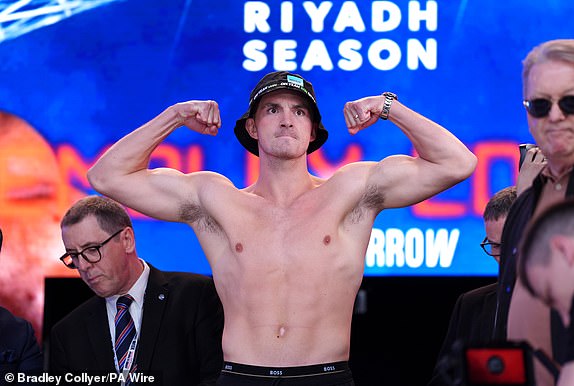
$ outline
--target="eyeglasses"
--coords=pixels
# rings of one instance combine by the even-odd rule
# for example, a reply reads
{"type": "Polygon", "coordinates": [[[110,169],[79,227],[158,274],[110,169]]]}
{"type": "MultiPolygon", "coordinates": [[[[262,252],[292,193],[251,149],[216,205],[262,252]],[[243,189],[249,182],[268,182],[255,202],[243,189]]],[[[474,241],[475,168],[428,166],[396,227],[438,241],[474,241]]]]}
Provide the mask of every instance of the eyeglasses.
{"type": "Polygon", "coordinates": [[[491,256],[496,257],[500,256],[500,248],[502,244],[489,241],[487,237],[486,236],[480,244],[481,248],[483,249],[485,253],[491,256]],[[498,250],[496,251],[498,252],[493,252],[494,249],[498,250]]]}
{"type": "MultiPolygon", "coordinates": [[[[530,100],[524,100],[523,104],[530,115],[535,118],[541,118],[546,117],[549,113],[554,102],[553,100],[542,98],[537,98],[530,100]]],[[[570,115],[574,114],[574,96],[570,95],[567,95],[558,100],[557,103],[560,109],[564,115],[570,115]]]]}
{"type": "Polygon", "coordinates": [[[78,268],[79,258],[80,256],[90,263],[96,263],[100,261],[102,257],[100,249],[111,240],[125,229],[124,227],[113,234],[108,238],[104,241],[98,244],[89,246],[78,252],[68,252],[59,258],[68,268],[73,269],[78,268]]]}

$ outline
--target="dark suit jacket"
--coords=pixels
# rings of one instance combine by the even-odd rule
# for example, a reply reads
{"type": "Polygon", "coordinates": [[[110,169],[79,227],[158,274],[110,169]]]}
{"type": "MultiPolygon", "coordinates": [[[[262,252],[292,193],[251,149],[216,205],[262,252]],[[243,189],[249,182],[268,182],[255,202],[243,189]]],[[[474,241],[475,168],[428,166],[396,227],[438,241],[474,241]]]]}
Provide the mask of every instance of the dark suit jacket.
{"type": "Polygon", "coordinates": [[[3,385],[5,381],[4,376],[7,373],[12,373],[21,372],[31,374],[41,373],[43,369],[43,356],[35,337],[32,325],[26,320],[16,317],[9,311],[0,306],[0,384],[3,385]]]}
{"type": "Polygon", "coordinates": [[[497,295],[497,282],[462,294],[457,300],[450,320],[448,330],[438,357],[437,363],[435,367],[432,379],[428,386],[450,385],[444,378],[445,371],[450,376],[456,376],[451,373],[459,370],[452,368],[462,354],[461,350],[464,346],[473,345],[488,344],[492,339],[496,307],[497,295]],[[457,341],[457,346],[453,346],[457,341]]]}
{"type": "MultiPolygon", "coordinates": [[[[499,275],[497,319],[495,325],[496,340],[501,341],[507,339],[507,325],[511,299],[516,281],[517,272],[518,247],[523,232],[531,218],[538,204],[545,183],[545,179],[540,173],[534,180],[531,187],[526,190],[518,197],[511,207],[504,225],[501,240],[501,250],[499,275]]],[[[568,350],[568,332],[556,310],[551,309],[550,314],[553,359],[562,365],[566,360],[568,350]]],[[[570,172],[569,180],[564,197],[574,197],[574,170],[570,172]]]]}
{"type": "MultiPolygon", "coordinates": [[[[161,378],[162,382],[155,381],[154,385],[162,384],[166,386],[213,384],[219,375],[222,365],[221,339],[223,326],[223,311],[212,280],[205,276],[187,273],[163,272],[150,266],[150,274],[145,294],[141,330],[138,344],[136,360],[139,372],[161,378]]],[[[49,355],[50,369],[54,374],[91,372],[92,374],[115,373],[114,356],[108,324],[105,299],[94,296],[74,310],[53,327],[49,344],[49,355]]]]}

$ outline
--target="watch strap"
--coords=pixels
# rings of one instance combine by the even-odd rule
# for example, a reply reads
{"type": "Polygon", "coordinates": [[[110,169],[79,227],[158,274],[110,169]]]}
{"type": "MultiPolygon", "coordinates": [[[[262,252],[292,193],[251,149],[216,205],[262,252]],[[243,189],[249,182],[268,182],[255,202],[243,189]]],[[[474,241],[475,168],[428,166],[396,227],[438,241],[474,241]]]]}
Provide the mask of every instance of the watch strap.
{"type": "Polygon", "coordinates": [[[393,101],[398,99],[397,95],[391,92],[385,92],[381,94],[385,98],[384,101],[383,107],[380,115],[380,119],[387,120],[389,116],[391,106],[393,101]]]}

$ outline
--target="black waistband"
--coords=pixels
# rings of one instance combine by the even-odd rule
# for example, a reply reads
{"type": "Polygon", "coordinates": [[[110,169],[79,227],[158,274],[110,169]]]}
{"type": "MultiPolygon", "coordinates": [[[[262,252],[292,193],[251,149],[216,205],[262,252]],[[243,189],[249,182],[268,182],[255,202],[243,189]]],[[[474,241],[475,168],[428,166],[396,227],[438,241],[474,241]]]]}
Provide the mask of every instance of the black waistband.
{"type": "Polygon", "coordinates": [[[266,377],[287,378],[311,376],[324,375],[349,371],[348,362],[343,361],[341,362],[337,362],[321,364],[301,366],[291,367],[264,367],[241,364],[230,362],[224,362],[223,366],[222,373],[227,373],[258,377],[266,377]]]}

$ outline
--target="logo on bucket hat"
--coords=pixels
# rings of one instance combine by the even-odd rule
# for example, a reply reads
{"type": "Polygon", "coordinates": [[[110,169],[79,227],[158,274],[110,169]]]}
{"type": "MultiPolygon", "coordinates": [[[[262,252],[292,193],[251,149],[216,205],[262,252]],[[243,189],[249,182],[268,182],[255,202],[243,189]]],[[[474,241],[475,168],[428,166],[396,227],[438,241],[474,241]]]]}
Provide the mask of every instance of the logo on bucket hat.
{"type": "Polygon", "coordinates": [[[241,144],[250,152],[255,155],[259,155],[257,140],[250,136],[245,127],[246,120],[254,115],[255,111],[262,96],[274,91],[281,89],[295,90],[304,95],[311,103],[310,105],[313,110],[313,121],[317,124],[315,133],[316,137],[314,141],[310,142],[307,152],[309,154],[318,149],[328,139],[328,133],[321,122],[321,118],[312,84],[299,75],[283,71],[269,73],[262,78],[251,92],[248,110],[241,118],[237,120],[234,130],[236,136],[241,144]]]}

